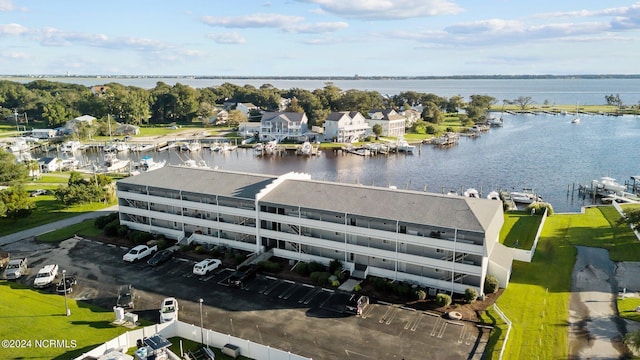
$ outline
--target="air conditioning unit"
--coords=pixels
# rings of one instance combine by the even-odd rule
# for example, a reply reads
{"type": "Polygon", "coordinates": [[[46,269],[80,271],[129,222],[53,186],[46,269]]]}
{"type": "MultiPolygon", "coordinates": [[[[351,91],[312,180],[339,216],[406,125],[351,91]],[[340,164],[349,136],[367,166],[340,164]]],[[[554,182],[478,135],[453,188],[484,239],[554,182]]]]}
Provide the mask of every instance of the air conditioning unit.
{"type": "Polygon", "coordinates": [[[138,322],[138,315],[134,313],[126,313],[124,316],[124,320],[126,321],[134,324],[138,322]]]}

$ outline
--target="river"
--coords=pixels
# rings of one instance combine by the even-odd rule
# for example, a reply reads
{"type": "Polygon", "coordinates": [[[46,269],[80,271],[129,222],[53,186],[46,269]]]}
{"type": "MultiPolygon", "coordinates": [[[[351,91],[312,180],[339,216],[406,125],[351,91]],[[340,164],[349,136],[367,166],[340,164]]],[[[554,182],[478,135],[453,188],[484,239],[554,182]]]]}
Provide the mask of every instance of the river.
{"type": "Polygon", "coordinates": [[[0,77],[0,79],[24,83],[38,79],[78,84],[87,86],[102,85],[112,82],[148,89],[155,88],[157,81],[172,85],[179,83],[197,88],[213,87],[227,82],[242,86],[246,84],[256,87],[268,83],[279,89],[287,90],[293,88],[312,90],[323,88],[328,81],[343,90],[350,89],[376,91],[384,95],[395,95],[405,91],[413,91],[433,94],[444,97],[449,97],[459,95],[468,100],[470,95],[488,95],[496,98],[498,102],[505,100],[513,100],[521,96],[530,97],[537,104],[564,104],[597,105],[606,103],[605,96],[618,93],[624,104],[638,104],[640,100],[640,78],[610,78],[590,79],[576,78],[572,79],[560,78],[538,79],[362,79],[358,80],[352,79],[299,79],[295,80],[277,79],[223,79],[184,77],[124,77],[112,78],[90,77],[0,77]]]}
{"type": "MultiPolygon", "coordinates": [[[[516,191],[526,188],[532,188],[554,207],[556,212],[578,211],[580,207],[592,203],[568,191],[573,184],[588,184],[593,180],[605,176],[616,178],[621,184],[640,173],[640,118],[635,116],[612,117],[595,115],[583,115],[580,124],[570,124],[571,116],[553,115],[505,115],[504,127],[494,128],[476,138],[461,137],[458,145],[448,148],[440,148],[430,145],[421,145],[414,155],[396,154],[374,157],[365,157],[324,152],[315,157],[282,156],[256,157],[251,149],[240,149],[231,152],[217,153],[204,149],[191,156],[206,161],[209,166],[228,170],[278,175],[293,171],[308,173],[315,179],[386,187],[392,185],[400,188],[441,193],[454,189],[459,191],[473,187],[487,195],[491,190],[502,189],[516,191]]],[[[192,155],[176,150],[124,155],[137,162],[141,156],[152,155],[156,160],[165,159],[171,164],[179,164],[192,155]]],[[[100,154],[85,153],[85,161],[100,161],[100,154]]]]}

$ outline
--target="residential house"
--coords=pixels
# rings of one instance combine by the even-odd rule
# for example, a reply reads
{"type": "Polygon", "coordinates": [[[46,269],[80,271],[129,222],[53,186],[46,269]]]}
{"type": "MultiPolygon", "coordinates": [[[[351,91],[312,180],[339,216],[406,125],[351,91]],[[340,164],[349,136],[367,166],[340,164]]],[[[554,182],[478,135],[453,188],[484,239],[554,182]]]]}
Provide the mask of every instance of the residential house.
{"type": "Polygon", "coordinates": [[[371,128],[363,115],[355,111],[350,112],[346,111],[342,111],[340,112],[333,112],[328,115],[323,124],[323,132],[325,140],[328,140],[343,143],[349,143],[358,141],[363,139],[370,130],[371,128]]]}
{"type": "Polygon", "coordinates": [[[303,139],[308,130],[308,119],[305,113],[289,112],[267,112],[262,115],[260,130],[260,139],[268,141],[271,140],[276,140],[280,141],[286,138],[301,140],[303,139]]]}
{"type": "Polygon", "coordinates": [[[421,119],[421,112],[415,109],[412,108],[404,110],[399,113],[406,118],[406,127],[410,127],[411,126],[416,122],[421,119]]]}
{"type": "Polygon", "coordinates": [[[157,234],[178,240],[179,244],[196,244],[219,245],[252,253],[270,255],[294,261],[329,263],[338,259],[353,278],[376,276],[426,287],[431,291],[463,294],[470,287],[482,294],[486,275],[495,275],[503,288],[507,286],[510,277],[514,251],[499,243],[499,234],[504,222],[502,204],[492,200],[397,189],[313,180],[308,174],[292,173],[276,176],[172,166],[166,166],[153,172],[122,179],[117,182],[117,192],[120,224],[136,230],[157,234]]]}
{"type": "Polygon", "coordinates": [[[92,86],[91,89],[92,94],[99,96],[103,96],[107,91],[111,87],[104,85],[94,85],[96,86],[92,86]]]}
{"type": "Polygon", "coordinates": [[[85,123],[91,126],[96,119],[95,117],[88,115],[82,115],[66,122],[65,127],[65,131],[63,132],[69,133],[73,133],[74,130],[77,124],[81,123],[85,123]]]}
{"type": "Polygon", "coordinates": [[[40,168],[40,171],[43,173],[54,172],[59,170],[60,164],[60,160],[56,157],[43,157],[37,160],[40,168]]]}
{"type": "Polygon", "coordinates": [[[242,112],[248,117],[249,117],[249,113],[254,110],[259,110],[259,107],[251,103],[240,103],[240,102],[236,104],[236,110],[238,110],[242,112]]]}
{"type": "Polygon", "coordinates": [[[390,137],[401,137],[405,135],[406,121],[405,117],[399,114],[394,109],[371,109],[368,114],[369,118],[365,120],[372,128],[377,124],[382,127],[382,131],[381,136],[390,137]]]}
{"type": "Polygon", "coordinates": [[[141,127],[130,124],[121,124],[116,127],[114,134],[117,135],[138,135],[140,132],[140,128],[141,127]]]}
{"type": "Polygon", "coordinates": [[[31,137],[38,139],[51,139],[57,136],[57,131],[53,129],[32,129],[31,133],[31,137]]]}

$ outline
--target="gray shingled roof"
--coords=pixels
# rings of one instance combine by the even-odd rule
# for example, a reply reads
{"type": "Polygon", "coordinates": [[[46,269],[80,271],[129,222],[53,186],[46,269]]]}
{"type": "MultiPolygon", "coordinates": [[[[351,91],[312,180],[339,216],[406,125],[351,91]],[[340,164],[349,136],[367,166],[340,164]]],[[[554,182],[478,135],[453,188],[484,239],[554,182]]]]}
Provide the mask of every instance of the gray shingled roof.
{"type": "Polygon", "coordinates": [[[178,166],[166,166],[162,168],[117,181],[124,184],[147,185],[153,187],[181,190],[191,192],[235,197],[247,199],[255,199],[257,193],[277,178],[276,176],[262,175],[226,171],[201,169],[178,166]]]}
{"type": "Polygon", "coordinates": [[[401,190],[318,181],[287,180],[264,197],[261,201],[345,213],[349,213],[372,217],[396,220],[412,223],[423,224],[468,230],[473,231],[484,232],[493,220],[497,211],[501,210],[502,203],[498,201],[457,196],[452,196],[414,191],[401,190]]]}

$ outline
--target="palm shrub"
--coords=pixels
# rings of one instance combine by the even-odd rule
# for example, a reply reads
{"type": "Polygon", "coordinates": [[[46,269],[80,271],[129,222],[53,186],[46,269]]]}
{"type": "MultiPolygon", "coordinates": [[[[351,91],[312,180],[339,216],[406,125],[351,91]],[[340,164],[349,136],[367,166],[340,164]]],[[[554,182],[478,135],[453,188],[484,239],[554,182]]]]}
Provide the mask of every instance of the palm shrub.
{"type": "Polygon", "coordinates": [[[447,306],[449,306],[452,302],[451,296],[447,294],[440,293],[436,295],[436,303],[437,305],[442,307],[447,306]]]}
{"type": "Polygon", "coordinates": [[[499,283],[498,279],[494,276],[492,275],[488,275],[485,280],[484,289],[485,289],[485,293],[494,293],[498,291],[499,287],[499,283]]]}
{"type": "Polygon", "coordinates": [[[474,288],[468,288],[465,290],[465,294],[464,297],[466,302],[469,303],[473,302],[474,301],[478,298],[478,293],[476,289],[474,288]]]}

